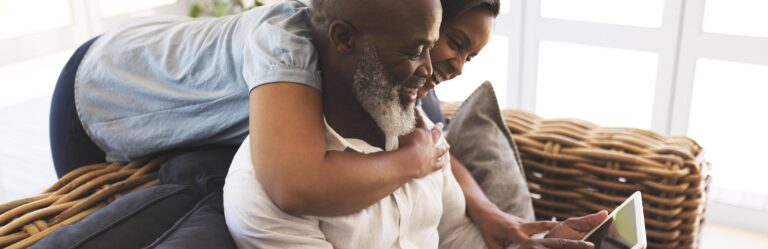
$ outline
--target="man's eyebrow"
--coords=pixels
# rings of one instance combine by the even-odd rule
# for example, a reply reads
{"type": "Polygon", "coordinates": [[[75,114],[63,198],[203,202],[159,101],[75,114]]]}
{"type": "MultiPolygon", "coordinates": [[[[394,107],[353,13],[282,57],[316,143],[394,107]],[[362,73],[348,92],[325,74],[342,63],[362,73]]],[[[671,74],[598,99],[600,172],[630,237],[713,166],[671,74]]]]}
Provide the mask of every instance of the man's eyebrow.
{"type": "Polygon", "coordinates": [[[428,45],[433,43],[437,40],[423,39],[418,39],[417,42],[419,44],[421,44],[428,45]]]}
{"type": "Polygon", "coordinates": [[[439,38],[440,37],[436,37],[432,39],[419,39],[417,42],[418,44],[427,46],[431,48],[434,47],[437,42],[439,38]]]}
{"type": "Polygon", "coordinates": [[[409,47],[422,46],[432,47],[436,44],[437,40],[432,41],[432,40],[427,39],[423,38],[419,38],[411,42],[409,42],[407,46],[409,47]]]}

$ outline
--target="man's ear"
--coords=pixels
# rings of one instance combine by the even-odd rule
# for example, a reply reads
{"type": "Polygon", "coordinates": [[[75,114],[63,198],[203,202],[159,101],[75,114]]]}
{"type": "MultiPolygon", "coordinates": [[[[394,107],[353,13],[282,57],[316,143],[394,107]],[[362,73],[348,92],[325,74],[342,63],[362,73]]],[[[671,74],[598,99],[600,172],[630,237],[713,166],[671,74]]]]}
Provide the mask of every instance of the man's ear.
{"type": "Polygon", "coordinates": [[[354,26],[349,23],[345,21],[339,20],[335,20],[330,24],[328,29],[330,41],[333,48],[339,53],[345,55],[353,53],[355,48],[356,38],[355,33],[356,35],[357,31],[354,26]]]}

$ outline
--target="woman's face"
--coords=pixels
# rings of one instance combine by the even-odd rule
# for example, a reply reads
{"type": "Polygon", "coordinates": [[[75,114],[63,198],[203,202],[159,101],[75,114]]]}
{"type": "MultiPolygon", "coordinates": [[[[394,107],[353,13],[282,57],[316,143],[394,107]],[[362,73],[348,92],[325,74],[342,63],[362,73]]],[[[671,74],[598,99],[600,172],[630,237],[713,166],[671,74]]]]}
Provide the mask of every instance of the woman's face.
{"type": "Polygon", "coordinates": [[[426,93],[440,83],[454,78],[462,74],[464,64],[469,61],[480,52],[490,39],[494,17],[487,11],[483,9],[476,9],[462,14],[453,20],[443,23],[441,29],[439,39],[430,53],[433,69],[433,75],[430,79],[419,91],[419,97],[423,97],[426,93]]]}

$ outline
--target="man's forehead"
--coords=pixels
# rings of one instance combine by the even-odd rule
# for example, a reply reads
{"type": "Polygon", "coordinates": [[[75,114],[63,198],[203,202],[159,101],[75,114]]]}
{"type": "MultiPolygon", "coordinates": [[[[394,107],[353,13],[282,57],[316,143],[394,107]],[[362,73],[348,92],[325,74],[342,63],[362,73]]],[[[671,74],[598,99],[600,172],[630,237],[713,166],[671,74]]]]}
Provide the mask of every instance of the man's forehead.
{"type": "Polygon", "coordinates": [[[419,16],[409,16],[401,18],[393,18],[381,21],[378,26],[387,34],[393,36],[392,39],[405,39],[409,42],[416,42],[428,45],[435,43],[439,37],[440,22],[441,16],[441,10],[437,9],[426,15],[423,14],[419,16]]]}

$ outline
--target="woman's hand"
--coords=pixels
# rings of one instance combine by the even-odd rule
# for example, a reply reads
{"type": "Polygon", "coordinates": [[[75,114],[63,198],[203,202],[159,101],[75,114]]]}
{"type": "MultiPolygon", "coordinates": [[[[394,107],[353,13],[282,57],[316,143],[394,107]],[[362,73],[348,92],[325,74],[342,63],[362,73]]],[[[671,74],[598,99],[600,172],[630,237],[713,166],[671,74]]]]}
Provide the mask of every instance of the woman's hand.
{"type": "Polygon", "coordinates": [[[600,224],[604,220],[607,218],[608,214],[606,211],[601,211],[597,213],[585,216],[574,218],[570,218],[558,224],[548,233],[544,239],[531,239],[524,242],[519,249],[594,249],[594,245],[590,242],[580,240],[591,230],[600,224]]]}
{"type": "Polygon", "coordinates": [[[440,169],[448,164],[449,160],[443,158],[450,147],[447,143],[437,144],[442,135],[443,123],[438,123],[428,130],[424,121],[424,115],[417,108],[415,112],[416,118],[416,128],[410,133],[399,137],[400,148],[413,151],[420,160],[415,161],[414,167],[416,167],[416,178],[420,178],[440,169]]]}
{"type": "Polygon", "coordinates": [[[576,240],[584,238],[588,232],[602,223],[608,216],[608,212],[604,210],[590,215],[580,217],[570,218],[562,222],[552,229],[546,236],[546,238],[556,238],[576,240]]]}
{"type": "Polygon", "coordinates": [[[478,227],[486,244],[489,249],[499,249],[504,248],[510,242],[521,244],[529,240],[531,235],[549,231],[561,223],[558,222],[544,221],[527,222],[518,217],[506,213],[493,206],[492,208],[488,208],[484,211],[477,212],[472,216],[474,221],[478,227]]]}
{"type": "Polygon", "coordinates": [[[521,245],[518,249],[594,249],[594,245],[590,242],[578,240],[573,240],[553,238],[546,238],[544,239],[532,239],[528,240],[521,245]]]}

